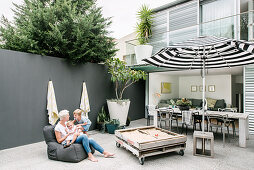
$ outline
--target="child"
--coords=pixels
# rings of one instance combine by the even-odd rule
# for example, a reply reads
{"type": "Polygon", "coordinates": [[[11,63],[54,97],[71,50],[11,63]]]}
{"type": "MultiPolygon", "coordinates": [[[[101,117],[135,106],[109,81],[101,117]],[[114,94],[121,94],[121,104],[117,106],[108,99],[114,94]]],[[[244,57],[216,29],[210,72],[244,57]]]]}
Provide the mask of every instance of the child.
{"type": "Polygon", "coordinates": [[[64,145],[64,148],[66,148],[70,146],[70,145],[74,143],[77,137],[78,135],[79,137],[79,134],[78,130],[74,124],[73,125],[73,121],[67,121],[66,126],[67,124],[67,128],[65,129],[66,133],[71,133],[66,139],[66,145],[64,145]]]}
{"type": "Polygon", "coordinates": [[[82,110],[78,109],[77,109],[73,112],[74,118],[74,122],[77,122],[78,126],[77,124],[77,128],[81,129],[84,134],[88,135],[87,132],[89,129],[91,125],[91,121],[87,118],[83,116],[81,116],[82,112],[82,110]]]}

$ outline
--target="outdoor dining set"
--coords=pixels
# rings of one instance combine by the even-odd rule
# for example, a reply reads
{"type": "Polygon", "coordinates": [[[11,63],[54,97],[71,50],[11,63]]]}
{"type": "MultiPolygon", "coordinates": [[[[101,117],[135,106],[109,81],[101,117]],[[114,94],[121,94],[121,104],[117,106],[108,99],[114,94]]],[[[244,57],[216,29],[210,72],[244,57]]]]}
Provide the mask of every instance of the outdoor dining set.
{"type": "MultiPolygon", "coordinates": [[[[174,121],[176,125],[176,130],[178,134],[179,130],[179,124],[181,123],[182,128],[181,129],[181,134],[185,130],[186,135],[190,126],[192,126],[193,131],[198,130],[202,131],[202,110],[197,108],[197,109],[192,108],[188,110],[181,110],[178,108],[174,108],[168,107],[158,108],[154,105],[147,105],[146,110],[148,114],[147,125],[150,125],[150,121],[153,116],[153,125],[157,127],[168,128],[171,132],[173,125],[174,121]],[[198,124],[198,129],[197,127],[198,124]]],[[[246,139],[248,139],[248,115],[244,113],[237,113],[235,109],[220,109],[217,111],[209,111],[209,110],[205,112],[205,118],[206,126],[204,130],[208,132],[213,132],[214,129],[216,133],[220,130],[223,135],[223,147],[225,144],[225,133],[227,132],[229,138],[230,131],[230,127],[232,127],[233,137],[237,136],[236,135],[236,128],[237,120],[239,120],[239,147],[246,147],[246,139]]]]}

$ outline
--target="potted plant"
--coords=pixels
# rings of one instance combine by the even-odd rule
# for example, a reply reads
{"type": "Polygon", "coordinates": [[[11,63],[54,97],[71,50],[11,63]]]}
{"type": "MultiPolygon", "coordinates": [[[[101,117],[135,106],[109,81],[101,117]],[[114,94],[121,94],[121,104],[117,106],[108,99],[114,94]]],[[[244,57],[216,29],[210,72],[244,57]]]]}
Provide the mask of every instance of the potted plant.
{"type": "Polygon", "coordinates": [[[123,94],[126,89],[127,88],[133,84],[141,79],[145,80],[147,75],[144,71],[140,71],[132,70],[128,67],[126,67],[125,62],[120,60],[117,58],[111,58],[106,61],[106,65],[108,66],[108,71],[111,75],[111,81],[116,84],[115,85],[115,91],[116,99],[107,100],[108,109],[109,111],[110,119],[119,119],[120,123],[120,126],[125,126],[128,114],[130,104],[130,100],[128,99],[123,99],[123,94]]]}
{"type": "Polygon", "coordinates": [[[101,110],[98,114],[97,119],[97,128],[101,131],[105,131],[105,122],[109,120],[109,116],[107,115],[105,111],[104,106],[103,106],[101,110]]]}
{"type": "Polygon", "coordinates": [[[146,58],[151,57],[153,48],[152,46],[147,44],[149,41],[149,39],[152,35],[152,31],[151,29],[153,25],[153,13],[152,9],[149,9],[149,7],[145,5],[142,5],[142,6],[138,12],[138,18],[139,22],[138,22],[136,27],[137,37],[139,44],[140,45],[135,46],[135,52],[136,56],[137,64],[141,64],[142,63],[142,59],[146,58]]]}
{"type": "Polygon", "coordinates": [[[117,130],[119,126],[120,123],[118,119],[113,119],[109,121],[107,121],[106,120],[105,125],[108,133],[113,134],[115,133],[115,130],[117,130]]]}
{"type": "Polygon", "coordinates": [[[178,100],[177,99],[176,104],[179,108],[181,110],[189,110],[189,106],[193,105],[191,104],[193,103],[189,100],[185,98],[180,99],[182,100],[178,100]]]}

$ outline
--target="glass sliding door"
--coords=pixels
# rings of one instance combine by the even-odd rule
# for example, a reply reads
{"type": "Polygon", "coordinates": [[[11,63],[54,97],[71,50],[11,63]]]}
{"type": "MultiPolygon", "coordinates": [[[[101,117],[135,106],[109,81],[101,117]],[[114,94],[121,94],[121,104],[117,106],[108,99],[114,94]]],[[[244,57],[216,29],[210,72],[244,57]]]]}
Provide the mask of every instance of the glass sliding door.
{"type": "Polygon", "coordinates": [[[233,18],[235,5],[234,0],[208,0],[200,2],[200,18],[201,22],[200,29],[200,35],[216,36],[221,37],[235,38],[234,27],[234,16],[233,18]]]}

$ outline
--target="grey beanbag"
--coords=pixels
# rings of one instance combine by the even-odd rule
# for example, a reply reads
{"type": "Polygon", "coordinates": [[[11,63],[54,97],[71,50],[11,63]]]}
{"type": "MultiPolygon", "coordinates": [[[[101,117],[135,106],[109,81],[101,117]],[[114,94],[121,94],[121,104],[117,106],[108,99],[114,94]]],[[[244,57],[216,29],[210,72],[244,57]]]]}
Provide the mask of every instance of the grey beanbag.
{"type": "MultiPolygon", "coordinates": [[[[56,139],[54,130],[55,126],[48,125],[50,126],[44,126],[43,132],[46,144],[47,144],[47,150],[48,158],[54,160],[69,162],[79,162],[83,160],[88,157],[82,145],[74,143],[74,144],[67,148],[63,148],[63,145],[58,143],[56,139]]],[[[92,153],[94,153],[94,149],[90,146],[92,153]]]]}

